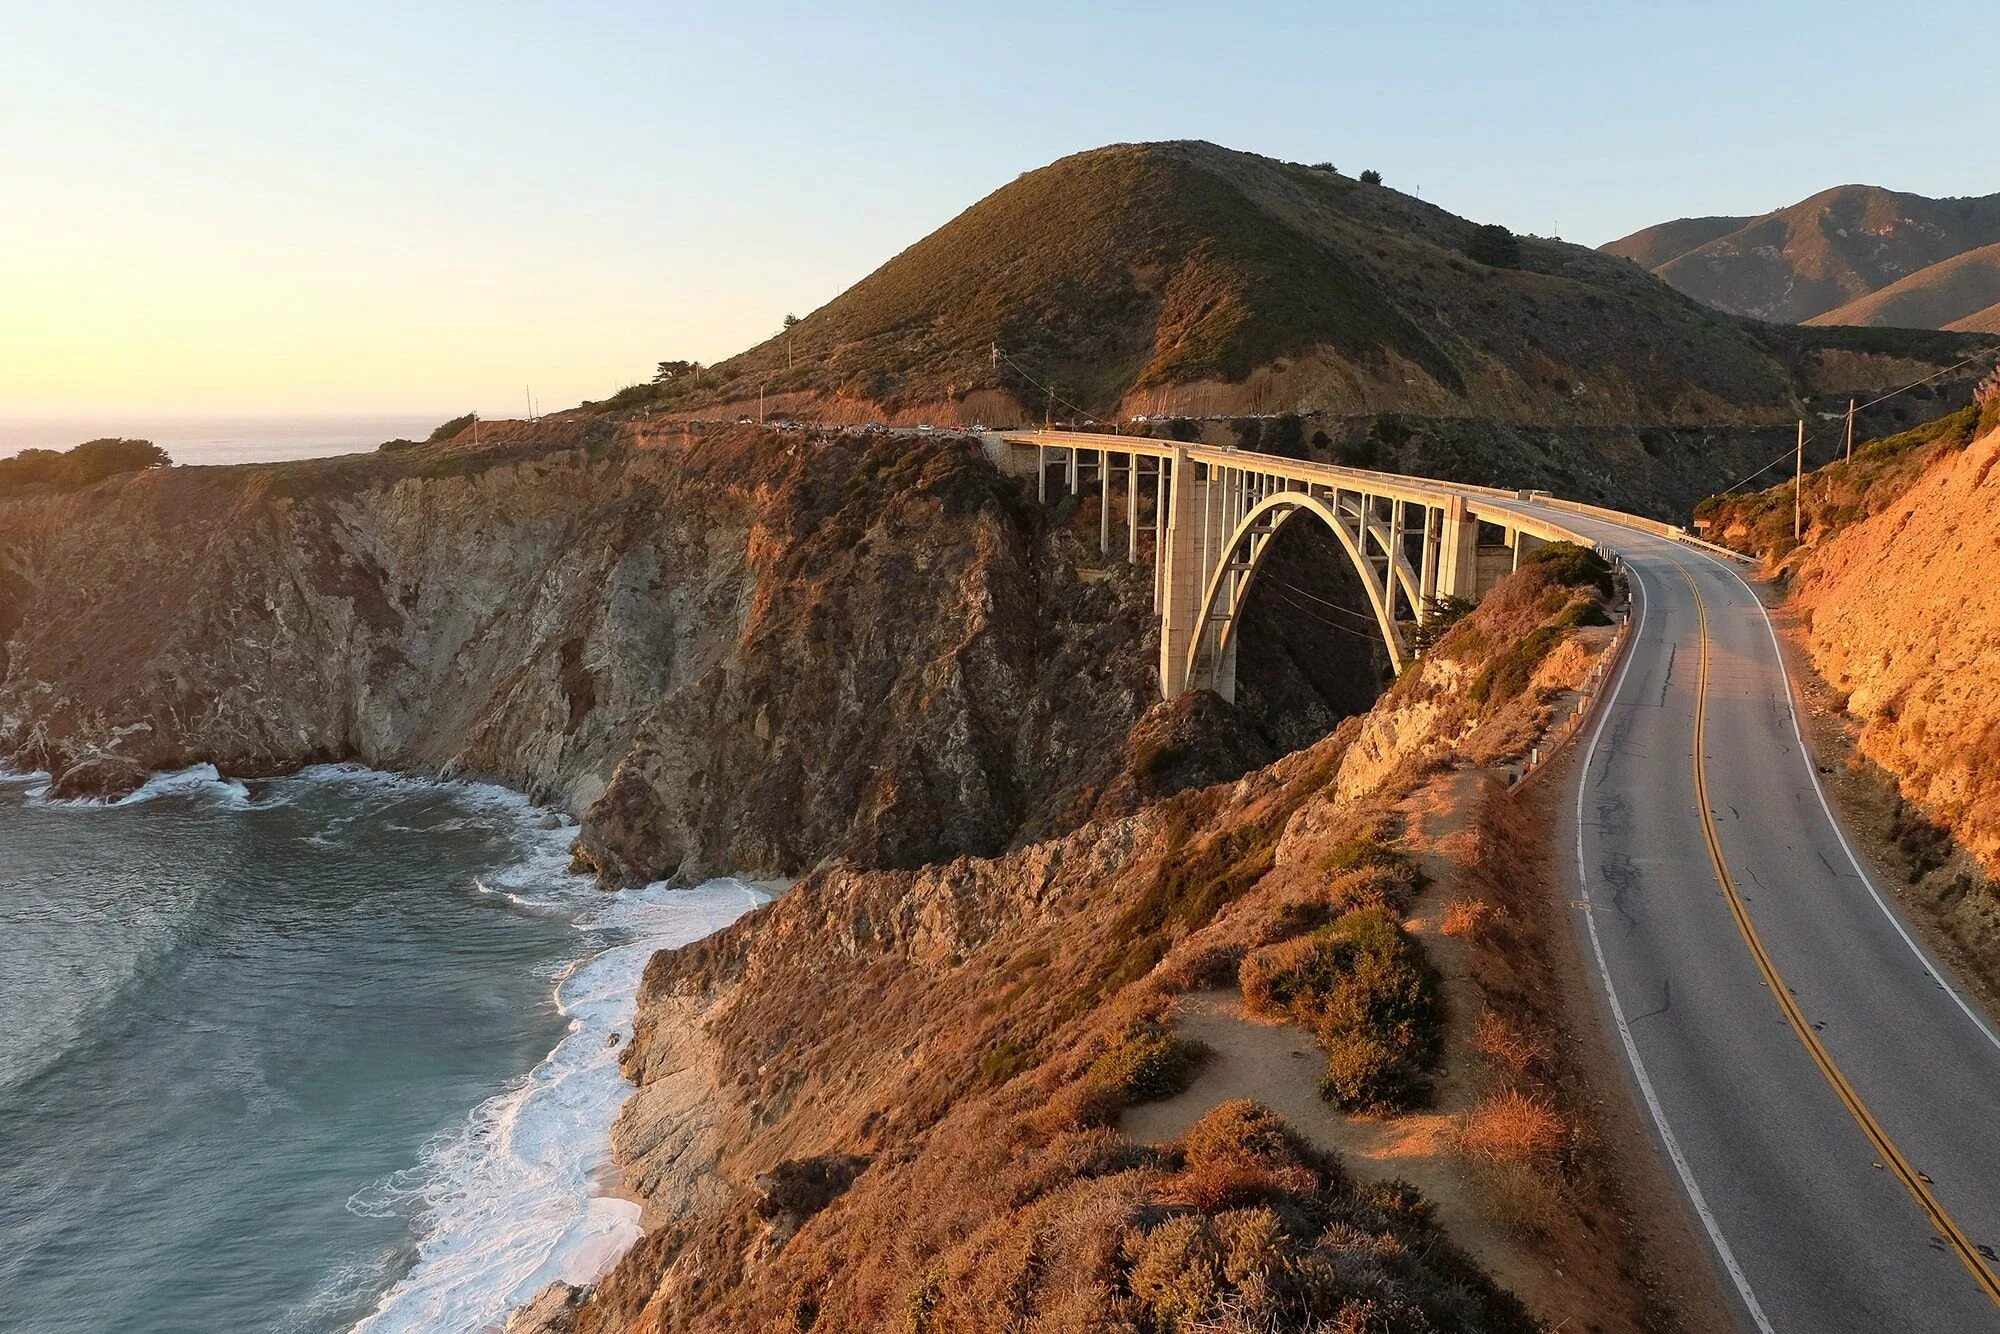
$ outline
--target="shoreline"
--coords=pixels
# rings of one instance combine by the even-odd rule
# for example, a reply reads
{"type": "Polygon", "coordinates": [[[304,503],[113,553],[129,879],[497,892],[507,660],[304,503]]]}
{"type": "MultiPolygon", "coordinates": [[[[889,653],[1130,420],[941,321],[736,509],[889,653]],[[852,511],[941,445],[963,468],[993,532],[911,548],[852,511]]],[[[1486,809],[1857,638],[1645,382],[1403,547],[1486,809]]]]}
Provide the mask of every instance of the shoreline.
{"type": "MultiPolygon", "coordinates": [[[[308,803],[304,786],[350,790],[335,806],[335,824],[385,819],[408,836],[475,823],[492,831],[505,860],[465,873],[464,892],[503,911],[559,921],[571,937],[547,966],[545,998],[562,1024],[553,1039],[470,1107],[461,1107],[389,1177],[362,1183],[346,1203],[350,1213],[404,1217],[402,1258],[362,1275],[330,1250],[307,1261],[322,1273],[302,1306],[270,1312],[271,1318],[308,1319],[317,1306],[328,1330],[400,1331],[497,1328],[554,1276],[581,1283],[597,1282],[640,1236],[641,1201],[627,1185],[612,1150],[610,1124],[636,1091],[618,1067],[618,1052],[631,1036],[642,973],[655,952],[701,939],[782,893],[790,881],[722,878],[684,889],[658,882],[609,895],[568,867],[574,820],[500,784],[420,777],[353,764],[313,765],[246,783],[205,764],[151,774],[137,789],[114,801],[49,800],[44,772],[0,768],[0,787],[17,793],[8,804],[54,815],[128,810],[171,795],[194,805],[154,817],[233,821],[253,813],[308,803]],[[447,794],[445,815],[404,816],[396,802],[447,794]]],[[[435,892],[458,894],[439,881],[435,892]]]]}

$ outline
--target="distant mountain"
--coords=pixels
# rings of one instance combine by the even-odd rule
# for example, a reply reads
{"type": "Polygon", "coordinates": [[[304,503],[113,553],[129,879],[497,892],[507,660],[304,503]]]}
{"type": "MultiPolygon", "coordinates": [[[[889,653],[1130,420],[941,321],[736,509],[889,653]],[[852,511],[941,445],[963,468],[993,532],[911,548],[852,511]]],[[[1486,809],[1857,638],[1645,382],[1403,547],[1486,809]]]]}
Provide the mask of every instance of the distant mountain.
{"type": "Polygon", "coordinates": [[[1951,331],[1995,335],[2000,335],[2000,302],[1979,312],[1955,321],[1945,327],[1951,331]]]}
{"type": "Polygon", "coordinates": [[[1964,319],[1973,318],[2000,302],[2000,242],[1964,252],[1924,268],[1907,277],[1808,321],[1817,325],[1865,325],[1910,328],[1947,328],[1964,319]]]}
{"type": "MultiPolygon", "coordinates": [[[[828,419],[1003,423],[1120,413],[1221,415],[1314,410],[1562,423],[1717,423],[1790,419],[1826,340],[1787,331],[1785,337],[1715,314],[1625,261],[1585,248],[1481,226],[1381,184],[1198,142],[1117,145],[1070,156],[1001,187],[781,334],[722,363],[661,386],[636,386],[591,409],[704,414],[786,411],[828,419]]],[[[1850,351],[1929,356],[1881,338],[1882,347],[1840,344],[1844,367],[1858,366],[1850,351]]]]}
{"type": "Polygon", "coordinates": [[[1737,230],[1752,220],[1748,217],[1718,217],[1681,218],[1647,228],[1601,247],[1603,252],[1631,260],[1646,269],[1652,270],[1683,254],[1737,230]]]}
{"type": "MultiPolygon", "coordinates": [[[[2000,241],[2000,194],[1971,198],[1937,199],[1862,185],[1847,185],[1824,191],[1790,207],[1744,221],[1740,226],[1703,239],[1710,226],[1726,219],[1687,219],[1649,228],[1603,246],[1603,252],[1628,257],[1701,302],[1729,313],[1780,322],[1889,324],[1881,318],[1846,319],[1864,299],[1917,277],[1932,266],[2000,241]],[[1667,254],[1683,238],[1693,243],[1679,253],[1667,254]]],[[[1918,309],[1945,308],[1952,302],[1897,302],[1910,319],[1918,309]]],[[[1942,294],[1958,284],[1949,274],[1928,287],[1942,294]]],[[[1954,319],[1993,303],[1993,298],[1958,310],[1954,319]]],[[[1942,327],[1951,320],[1924,319],[1911,327],[1942,327]]]]}

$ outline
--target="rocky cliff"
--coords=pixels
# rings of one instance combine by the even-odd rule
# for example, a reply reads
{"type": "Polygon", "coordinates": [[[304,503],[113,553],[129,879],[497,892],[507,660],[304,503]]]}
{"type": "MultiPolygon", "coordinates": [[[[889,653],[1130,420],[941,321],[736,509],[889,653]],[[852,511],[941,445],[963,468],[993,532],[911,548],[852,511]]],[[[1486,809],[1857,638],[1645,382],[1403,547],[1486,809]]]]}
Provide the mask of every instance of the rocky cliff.
{"type": "Polygon", "coordinates": [[[54,773],[57,796],[118,793],[153,771],[207,761],[244,775],[329,759],[503,781],[582,816],[579,855],[613,881],[729,870],[795,872],[829,855],[875,865],[915,865],[1059,827],[1119,775],[1127,730],[1152,701],[1145,579],[1114,564],[1086,582],[1088,559],[966,443],[733,431],[641,443],[606,426],[541,423],[391,454],[264,467],[162,469],[76,491],[17,495],[0,502],[0,752],[54,773]]]}
{"type": "Polygon", "coordinates": [[[156,469],[73,491],[42,487],[0,498],[0,759],[53,772],[55,796],[114,796],[159,770],[212,761],[229,774],[258,775],[327,759],[504,782],[580,816],[579,859],[611,884],[725,871],[794,874],[830,857],[865,866],[915,866],[965,853],[989,853],[1261,764],[1367,706],[1379,687],[1378,651],[1348,635],[1292,629],[1244,658],[1255,698],[1234,712],[1211,698],[1158,707],[1149,567],[1097,552],[1095,512],[1043,511],[964,439],[734,429],[646,436],[609,423],[486,424],[479,434],[373,455],[270,466],[156,469]]]}
{"type": "MultiPolygon", "coordinates": [[[[1529,1330],[1532,1320],[1441,1235],[1433,1210],[1407,1187],[1360,1180],[1259,1107],[1225,1102],[1171,1143],[1141,1143],[1120,1133],[1120,1110],[1179,1089],[1201,1053],[1176,1036],[1173,1013],[1185,994],[1270,976],[1293,954],[1366,927],[1388,951],[1376,966],[1394,970],[1396,925],[1423,883],[1413,860],[1395,849],[1395,799],[1465,755],[1489,758],[1535,734],[1590,655],[1558,653],[1597,596],[1591,576],[1537,561],[1458,626],[1365,721],[1232,783],[1191,791],[1005,854],[898,872],[830,866],[720,935],[651,960],[624,1069],[638,1086],[613,1134],[628,1186],[644,1203],[645,1237],[592,1292],[549,1291],[517,1327],[550,1330],[898,1329],[915,1331],[1314,1328],[1529,1330]]],[[[1408,1061],[1407,1077],[1368,1094],[1394,1106],[1423,1097],[1428,1039],[1404,1026],[1356,1032],[1338,1004],[1314,1022],[1327,1053],[1326,1097],[1344,1096],[1357,1070],[1408,1061]]]]}

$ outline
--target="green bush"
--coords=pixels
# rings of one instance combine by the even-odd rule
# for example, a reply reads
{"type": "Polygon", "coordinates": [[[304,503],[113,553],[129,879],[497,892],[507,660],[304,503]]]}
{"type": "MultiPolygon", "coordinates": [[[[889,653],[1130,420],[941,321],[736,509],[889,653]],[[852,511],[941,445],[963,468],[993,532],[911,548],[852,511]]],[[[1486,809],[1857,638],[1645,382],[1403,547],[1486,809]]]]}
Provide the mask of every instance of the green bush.
{"type": "Polygon", "coordinates": [[[1608,598],[1613,590],[1612,567],[1592,549],[1567,541],[1553,541],[1533,550],[1523,560],[1523,564],[1534,564],[1545,568],[1562,584],[1593,587],[1608,598]]]}
{"type": "Polygon", "coordinates": [[[1171,1022],[1157,1017],[1138,1021],[1121,1034],[1119,1041],[1095,1060],[1086,1079],[1120,1107],[1170,1097],[1184,1089],[1209,1051],[1202,1043],[1178,1037],[1171,1022]]]}
{"type": "Polygon", "coordinates": [[[1436,977],[1418,946],[1384,908],[1356,909],[1311,934],[1250,955],[1240,973],[1246,1006],[1256,1013],[1292,1020],[1310,1026],[1329,1062],[1320,1087],[1328,1100],[1350,1110],[1394,1109],[1418,1104],[1428,1092],[1428,1070],[1435,1064],[1442,1042],[1442,1004],[1436,977]]]}
{"type": "Polygon", "coordinates": [[[82,443],[66,451],[28,448],[9,458],[0,459],[0,492],[36,485],[47,485],[63,489],[77,489],[120,474],[168,466],[173,462],[167,452],[146,439],[102,438],[82,443]]]}
{"type": "Polygon", "coordinates": [[[1511,268],[1519,267],[1521,260],[1520,240],[1506,227],[1498,224],[1485,224],[1476,229],[1466,252],[1469,258],[1490,267],[1511,268]]]}

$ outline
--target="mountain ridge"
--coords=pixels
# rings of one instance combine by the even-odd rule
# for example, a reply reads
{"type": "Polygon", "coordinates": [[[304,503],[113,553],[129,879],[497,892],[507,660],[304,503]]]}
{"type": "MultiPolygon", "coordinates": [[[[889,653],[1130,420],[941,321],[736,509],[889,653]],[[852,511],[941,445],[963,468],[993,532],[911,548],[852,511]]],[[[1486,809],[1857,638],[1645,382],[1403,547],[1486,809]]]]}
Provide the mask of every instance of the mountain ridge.
{"type": "MultiPolygon", "coordinates": [[[[1730,314],[1774,322],[1832,324],[1852,305],[1973,250],[2000,243],[2000,193],[1940,199],[1863,184],[1846,184],[1823,190],[1789,206],[1744,219],[1739,227],[1694,242],[1679,253],[1661,258],[1676,240],[1704,236],[1704,225],[1727,219],[1681,219],[1647,228],[1599,247],[1603,253],[1627,257],[1700,302],[1730,314]]],[[[1927,322],[1913,327],[1941,327],[1949,321],[1927,322]]]]}

